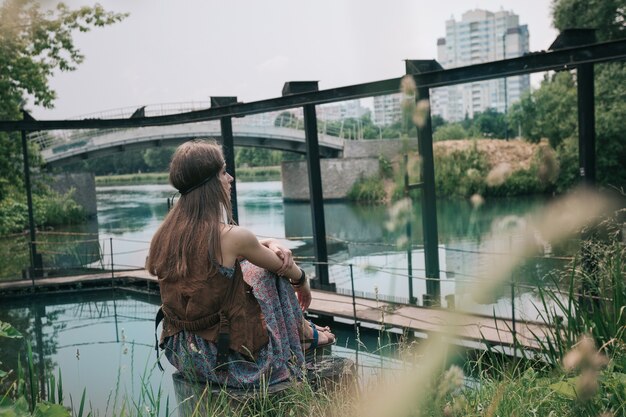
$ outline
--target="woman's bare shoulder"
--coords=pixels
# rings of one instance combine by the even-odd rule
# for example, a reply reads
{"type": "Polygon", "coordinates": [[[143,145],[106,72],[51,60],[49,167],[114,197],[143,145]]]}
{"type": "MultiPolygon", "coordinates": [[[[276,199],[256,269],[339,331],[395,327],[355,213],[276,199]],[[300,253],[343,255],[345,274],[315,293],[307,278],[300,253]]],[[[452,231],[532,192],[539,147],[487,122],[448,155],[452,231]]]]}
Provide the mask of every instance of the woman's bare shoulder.
{"type": "Polygon", "coordinates": [[[221,232],[222,243],[228,243],[241,245],[242,244],[246,244],[252,242],[257,242],[256,236],[249,230],[243,227],[235,225],[223,225],[221,232]]]}

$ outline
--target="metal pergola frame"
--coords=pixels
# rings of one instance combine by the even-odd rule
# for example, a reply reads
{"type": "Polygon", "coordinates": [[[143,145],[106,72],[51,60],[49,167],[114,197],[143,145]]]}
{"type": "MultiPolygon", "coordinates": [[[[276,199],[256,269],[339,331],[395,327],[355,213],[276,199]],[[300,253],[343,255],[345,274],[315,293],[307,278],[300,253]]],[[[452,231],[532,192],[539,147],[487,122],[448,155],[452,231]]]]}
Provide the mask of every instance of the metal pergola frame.
{"type": "MultiPolygon", "coordinates": [[[[234,176],[231,118],[299,107],[304,107],[307,160],[317,275],[322,286],[329,285],[321,179],[315,109],[316,105],[367,97],[398,93],[402,77],[389,79],[318,91],[316,82],[287,82],[280,97],[246,103],[237,102],[236,97],[212,97],[211,108],[207,109],[163,116],[144,117],[141,111],[127,119],[43,120],[35,120],[25,112],[22,120],[0,121],[0,131],[21,131],[24,147],[26,132],[45,130],[130,128],[189,123],[220,119],[226,159],[234,176]]],[[[417,89],[416,100],[429,99],[430,88],[547,71],[577,70],[580,172],[582,180],[593,184],[595,180],[594,64],[626,59],[626,39],[596,43],[593,29],[571,29],[560,34],[548,51],[532,53],[519,57],[445,70],[434,60],[406,61],[406,73],[414,78],[417,89]]],[[[425,126],[418,126],[418,147],[423,160],[422,169],[422,200],[427,291],[424,304],[439,304],[440,293],[439,278],[438,240],[432,142],[431,115],[428,111],[425,126]]],[[[32,218],[32,207],[29,206],[31,250],[31,264],[34,273],[37,269],[34,225],[32,218]]],[[[30,202],[28,155],[24,150],[27,196],[30,202]]],[[[236,192],[233,186],[233,207],[236,207],[236,192]]]]}

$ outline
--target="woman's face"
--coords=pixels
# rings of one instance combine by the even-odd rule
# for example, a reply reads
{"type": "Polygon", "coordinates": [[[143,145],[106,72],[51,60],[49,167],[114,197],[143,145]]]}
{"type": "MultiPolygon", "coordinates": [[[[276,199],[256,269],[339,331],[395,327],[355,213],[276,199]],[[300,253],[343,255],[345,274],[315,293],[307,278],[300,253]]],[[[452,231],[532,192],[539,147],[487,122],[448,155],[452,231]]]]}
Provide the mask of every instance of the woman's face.
{"type": "Polygon", "coordinates": [[[231,175],[226,172],[226,167],[224,163],[219,173],[219,179],[223,186],[226,191],[230,194],[231,190],[231,183],[234,179],[231,175]]]}

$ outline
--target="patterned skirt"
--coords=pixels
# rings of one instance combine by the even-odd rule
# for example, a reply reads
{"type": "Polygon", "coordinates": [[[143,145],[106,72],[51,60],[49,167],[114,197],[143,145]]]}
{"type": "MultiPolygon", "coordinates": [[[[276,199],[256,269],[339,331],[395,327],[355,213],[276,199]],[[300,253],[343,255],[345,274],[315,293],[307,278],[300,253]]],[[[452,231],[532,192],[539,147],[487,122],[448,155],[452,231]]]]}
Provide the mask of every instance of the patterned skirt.
{"type": "MultiPolygon", "coordinates": [[[[241,264],[244,280],[253,288],[253,294],[258,301],[265,319],[270,342],[260,350],[255,361],[247,359],[237,352],[230,351],[228,366],[216,369],[217,348],[215,344],[189,332],[183,331],[165,340],[165,354],[171,364],[185,375],[192,375],[198,379],[238,388],[254,387],[263,384],[273,384],[293,378],[301,378],[305,361],[301,346],[300,333],[302,326],[303,316],[292,286],[284,279],[280,279],[274,274],[243,260],[241,264]]],[[[228,268],[221,267],[222,272],[229,274],[228,268]]]]}

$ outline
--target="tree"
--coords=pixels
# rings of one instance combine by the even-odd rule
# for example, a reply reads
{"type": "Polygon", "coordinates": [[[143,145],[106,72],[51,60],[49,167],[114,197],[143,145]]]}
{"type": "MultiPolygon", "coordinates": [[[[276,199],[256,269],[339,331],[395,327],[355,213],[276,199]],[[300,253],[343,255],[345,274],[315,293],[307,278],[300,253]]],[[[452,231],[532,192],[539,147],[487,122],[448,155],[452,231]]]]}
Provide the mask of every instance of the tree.
{"type": "Polygon", "coordinates": [[[509,123],[511,130],[516,131],[518,126],[521,128],[522,136],[531,142],[538,143],[543,137],[548,138],[552,147],[557,148],[564,139],[575,135],[577,127],[577,98],[576,87],[574,78],[570,72],[566,71],[545,76],[540,88],[531,94],[525,96],[517,103],[512,106],[509,112],[509,123]]]}
{"type": "MultiPolygon", "coordinates": [[[[571,167],[573,163],[577,164],[577,107],[576,72],[562,71],[545,77],[539,89],[526,96],[510,110],[509,125],[512,130],[521,129],[523,138],[537,143],[542,137],[547,137],[553,147],[557,150],[563,175],[557,182],[560,190],[566,189],[576,178],[571,167]]],[[[622,188],[626,182],[626,173],[622,162],[626,160],[626,149],[623,131],[623,122],[626,118],[626,65],[621,62],[594,65],[595,73],[596,149],[597,161],[597,179],[600,184],[610,184],[622,188]]],[[[555,27],[561,31],[570,28],[595,28],[597,41],[605,41],[626,37],[625,23],[626,3],[622,0],[553,0],[553,22],[555,27]]]]}
{"type": "Polygon", "coordinates": [[[433,141],[452,140],[465,139],[469,137],[468,133],[463,127],[460,123],[450,123],[439,127],[433,134],[433,141]]]}
{"type": "MultiPolygon", "coordinates": [[[[102,27],[122,20],[127,15],[108,12],[99,5],[71,10],[61,2],[53,9],[44,9],[36,0],[5,0],[0,7],[0,119],[15,120],[21,118],[20,109],[30,97],[35,104],[51,108],[56,95],[48,83],[55,70],[72,71],[85,59],[73,42],[72,36],[75,31],[86,32],[93,27],[102,27]]],[[[21,185],[21,152],[19,135],[0,133],[0,201],[5,197],[12,184],[21,185]]]]}
{"type": "Polygon", "coordinates": [[[502,113],[497,112],[494,108],[487,108],[485,111],[477,113],[473,119],[472,128],[472,136],[494,138],[505,138],[507,135],[507,129],[506,116],[502,113]]]}
{"type": "MultiPolygon", "coordinates": [[[[626,118],[626,106],[624,98],[626,94],[626,65],[622,62],[613,62],[608,64],[595,65],[595,84],[597,155],[597,178],[600,183],[623,187],[626,183],[626,172],[623,168],[623,163],[626,159],[626,141],[624,141],[623,122],[626,118]]],[[[553,0],[553,22],[555,27],[561,31],[568,28],[595,28],[597,41],[607,41],[626,37],[626,3],[622,0],[553,0]]],[[[576,107],[572,107],[572,113],[576,113],[576,107]]]]}
{"type": "Polygon", "coordinates": [[[598,39],[604,41],[618,39],[622,38],[626,36],[626,3],[622,0],[553,0],[553,23],[556,28],[560,30],[571,28],[589,28],[596,29],[596,35],[598,39]]]}
{"type": "Polygon", "coordinates": [[[157,147],[146,149],[143,153],[143,160],[151,172],[164,172],[169,170],[169,164],[175,149],[174,147],[157,147]]]}

